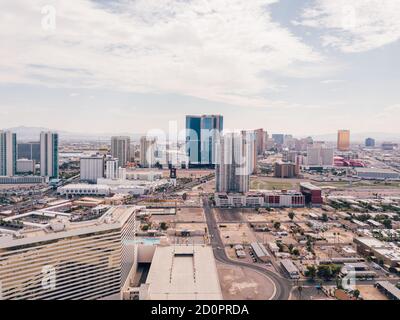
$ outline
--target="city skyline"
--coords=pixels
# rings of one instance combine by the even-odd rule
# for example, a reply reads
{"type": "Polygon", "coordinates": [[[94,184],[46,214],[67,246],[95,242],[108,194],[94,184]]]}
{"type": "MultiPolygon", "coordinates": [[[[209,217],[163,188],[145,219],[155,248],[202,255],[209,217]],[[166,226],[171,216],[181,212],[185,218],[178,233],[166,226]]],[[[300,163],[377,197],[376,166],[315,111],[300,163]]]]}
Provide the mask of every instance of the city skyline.
{"type": "Polygon", "coordinates": [[[297,135],[323,134],[336,132],[340,128],[346,128],[353,132],[371,132],[398,133],[396,120],[400,117],[399,93],[396,86],[399,74],[400,30],[397,23],[400,3],[395,1],[353,1],[351,5],[344,1],[305,1],[299,2],[268,0],[245,3],[238,1],[227,7],[225,1],[154,2],[138,1],[131,3],[116,0],[112,5],[104,1],[54,2],[50,10],[44,0],[34,4],[23,4],[20,0],[7,3],[0,14],[1,37],[7,45],[0,63],[0,128],[8,128],[23,125],[77,132],[98,133],[145,132],[152,127],[166,130],[169,120],[180,120],[187,114],[223,114],[230,128],[265,128],[270,132],[284,131],[297,135]],[[55,25],[45,25],[53,8],[55,25]],[[7,33],[10,28],[15,28],[16,34],[7,33]],[[21,52],[22,45],[31,49],[21,52]]]}
{"type": "Polygon", "coordinates": [[[270,301],[345,301],[355,306],[358,300],[400,300],[400,58],[400,0],[35,0],[4,0],[0,12],[0,300],[70,300],[127,301],[139,318],[244,316],[264,318],[270,301]]]}

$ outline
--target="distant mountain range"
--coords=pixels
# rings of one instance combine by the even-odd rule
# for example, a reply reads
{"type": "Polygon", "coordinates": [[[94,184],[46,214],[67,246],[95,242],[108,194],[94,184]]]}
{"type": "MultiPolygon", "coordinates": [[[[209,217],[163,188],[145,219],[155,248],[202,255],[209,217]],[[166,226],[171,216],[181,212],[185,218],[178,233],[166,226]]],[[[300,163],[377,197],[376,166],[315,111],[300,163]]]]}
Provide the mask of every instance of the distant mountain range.
{"type": "MultiPolygon", "coordinates": [[[[118,133],[80,133],[64,131],[40,127],[32,127],[21,126],[7,129],[16,133],[18,141],[38,141],[39,139],[40,132],[45,131],[55,131],[59,133],[61,140],[74,141],[84,140],[87,141],[109,141],[111,136],[119,135],[130,136],[133,141],[139,141],[144,134],[140,133],[128,133],[124,132],[118,133]]],[[[396,142],[400,142],[400,133],[366,132],[368,133],[351,133],[351,140],[353,144],[358,142],[363,143],[367,137],[373,138],[378,142],[389,141],[396,142]]],[[[315,140],[333,142],[338,138],[336,133],[332,133],[330,134],[309,135],[315,140]]]]}

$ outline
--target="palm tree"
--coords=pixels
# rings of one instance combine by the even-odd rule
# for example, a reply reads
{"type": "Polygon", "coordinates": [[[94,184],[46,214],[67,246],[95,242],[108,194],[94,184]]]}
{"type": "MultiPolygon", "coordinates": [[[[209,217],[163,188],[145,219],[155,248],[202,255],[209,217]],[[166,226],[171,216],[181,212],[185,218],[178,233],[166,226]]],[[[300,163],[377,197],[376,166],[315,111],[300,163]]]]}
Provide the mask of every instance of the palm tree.
{"type": "Polygon", "coordinates": [[[302,299],[302,294],[303,288],[300,284],[300,286],[298,286],[299,298],[301,301],[302,299]]]}

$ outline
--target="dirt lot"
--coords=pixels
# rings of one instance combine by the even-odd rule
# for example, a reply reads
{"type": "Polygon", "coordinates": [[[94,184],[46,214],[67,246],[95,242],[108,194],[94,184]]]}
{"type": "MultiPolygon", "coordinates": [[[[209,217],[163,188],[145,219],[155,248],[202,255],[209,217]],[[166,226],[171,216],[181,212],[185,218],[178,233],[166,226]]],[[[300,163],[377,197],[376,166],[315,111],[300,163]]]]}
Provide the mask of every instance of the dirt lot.
{"type": "Polygon", "coordinates": [[[217,222],[239,222],[244,221],[243,218],[243,209],[214,209],[214,214],[216,218],[217,222]]]}
{"type": "Polygon", "coordinates": [[[152,215],[150,219],[151,222],[159,223],[161,222],[165,222],[169,224],[170,224],[174,223],[176,219],[176,215],[152,215]]]}
{"type": "Polygon", "coordinates": [[[352,232],[347,231],[342,228],[331,228],[331,229],[323,233],[323,236],[327,239],[328,243],[333,244],[350,244],[350,246],[353,242],[353,238],[354,236],[352,232]]]}
{"type": "Polygon", "coordinates": [[[222,239],[225,245],[236,244],[249,244],[256,241],[255,236],[252,231],[247,224],[243,223],[231,223],[227,224],[219,224],[219,228],[222,239]],[[224,228],[220,225],[225,226],[224,228]]]}
{"type": "Polygon", "coordinates": [[[177,230],[197,230],[203,232],[207,228],[207,224],[205,223],[177,223],[176,222],[175,227],[177,230]]]}
{"type": "Polygon", "coordinates": [[[245,268],[229,266],[217,263],[217,266],[221,287],[224,300],[268,300],[274,295],[274,284],[266,277],[254,271],[245,268]]]}
{"type": "Polygon", "coordinates": [[[214,193],[215,191],[215,179],[213,179],[209,181],[193,188],[192,190],[195,191],[209,193],[214,193]]]}
{"type": "Polygon", "coordinates": [[[357,288],[360,292],[364,300],[388,300],[388,298],[376,288],[372,285],[358,285],[357,288]]]}
{"type": "Polygon", "coordinates": [[[202,208],[180,208],[177,213],[176,218],[177,222],[183,221],[188,222],[194,221],[195,222],[203,222],[205,221],[205,217],[204,212],[202,208]]]}

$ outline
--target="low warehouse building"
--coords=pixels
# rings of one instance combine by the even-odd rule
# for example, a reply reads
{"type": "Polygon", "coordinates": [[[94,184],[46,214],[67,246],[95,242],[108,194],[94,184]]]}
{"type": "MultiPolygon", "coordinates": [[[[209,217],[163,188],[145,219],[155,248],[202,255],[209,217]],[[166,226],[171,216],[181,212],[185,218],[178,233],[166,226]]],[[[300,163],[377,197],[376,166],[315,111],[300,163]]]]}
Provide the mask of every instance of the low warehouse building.
{"type": "Polygon", "coordinates": [[[257,257],[258,258],[264,262],[270,259],[270,255],[267,250],[262,243],[256,242],[252,243],[251,242],[251,247],[257,257]]]}

